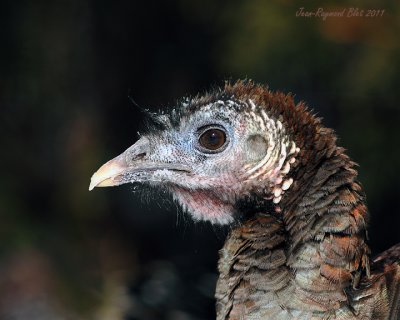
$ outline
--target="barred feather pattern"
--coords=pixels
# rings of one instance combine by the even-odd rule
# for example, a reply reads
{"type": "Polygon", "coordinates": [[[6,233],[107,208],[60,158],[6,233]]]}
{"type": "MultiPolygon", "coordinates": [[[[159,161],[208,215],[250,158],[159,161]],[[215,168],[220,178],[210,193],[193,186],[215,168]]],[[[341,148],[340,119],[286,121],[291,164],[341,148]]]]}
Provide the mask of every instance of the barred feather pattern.
{"type": "Polygon", "coordinates": [[[367,210],[363,191],[357,180],[356,164],[346,155],[344,149],[336,146],[336,138],[332,131],[321,126],[318,119],[310,115],[303,105],[294,106],[292,100],[282,95],[269,96],[269,92],[253,86],[247,86],[242,83],[224,89],[243,100],[250,97],[259,105],[272,100],[269,111],[284,122],[287,128],[292,128],[295,145],[300,147],[300,154],[290,173],[293,183],[290,191],[283,198],[275,210],[254,213],[253,217],[231,232],[220,254],[219,268],[220,276],[216,288],[217,320],[262,319],[397,319],[400,295],[400,246],[375,261],[371,272],[369,251],[366,240],[367,210]]]}
{"type": "MultiPolygon", "coordinates": [[[[397,260],[393,252],[389,256],[395,260],[385,264],[383,270],[375,270],[370,274],[368,248],[365,242],[365,217],[366,211],[359,185],[351,179],[338,179],[333,175],[323,183],[325,192],[321,192],[319,198],[315,199],[311,192],[306,194],[294,210],[285,215],[285,223],[277,214],[257,213],[254,219],[247,221],[240,227],[233,230],[220,253],[219,271],[220,275],[216,291],[218,319],[347,319],[396,319],[389,316],[398,306],[399,294],[393,287],[399,289],[400,267],[398,263],[400,255],[400,247],[396,250],[397,260]],[[332,189],[332,184],[336,184],[338,192],[332,189]],[[304,218],[296,219],[296,215],[304,218]]],[[[345,167],[338,170],[345,177],[353,171],[345,167]]],[[[328,166],[324,166],[319,170],[325,170],[328,166]]]]}

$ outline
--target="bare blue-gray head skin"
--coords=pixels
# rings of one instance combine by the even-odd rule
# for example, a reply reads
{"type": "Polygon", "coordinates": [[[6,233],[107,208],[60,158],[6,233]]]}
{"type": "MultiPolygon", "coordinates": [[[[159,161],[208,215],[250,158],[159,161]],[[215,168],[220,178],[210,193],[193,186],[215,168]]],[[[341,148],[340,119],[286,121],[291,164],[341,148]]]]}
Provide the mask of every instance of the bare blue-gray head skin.
{"type": "Polygon", "coordinates": [[[278,117],[256,101],[257,97],[243,97],[231,87],[229,91],[226,87],[201,97],[197,97],[183,100],[169,113],[156,115],[154,120],[158,123],[157,128],[144,135],[133,145],[120,155],[103,165],[92,177],[89,191],[95,187],[112,186],[135,182],[146,183],[167,188],[182,208],[190,213],[195,220],[205,220],[217,224],[228,224],[234,221],[234,217],[241,213],[237,203],[248,197],[256,196],[277,205],[285,192],[291,185],[293,181],[288,175],[299,149],[286,129],[282,117],[278,117]]]}

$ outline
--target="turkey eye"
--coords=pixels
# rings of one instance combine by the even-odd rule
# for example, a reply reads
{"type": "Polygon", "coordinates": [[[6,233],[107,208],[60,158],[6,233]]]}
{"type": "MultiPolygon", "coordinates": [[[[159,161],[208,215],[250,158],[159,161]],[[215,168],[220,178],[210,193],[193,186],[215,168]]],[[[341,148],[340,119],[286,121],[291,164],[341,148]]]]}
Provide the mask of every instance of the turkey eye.
{"type": "Polygon", "coordinates": [[[199,140],[199,144],[205,149],[211,151],[215,151],[221,148],[226,142],[226,133],[222,130],[217,128],[213,128],[205,131],[200,135],[199,140]]]}

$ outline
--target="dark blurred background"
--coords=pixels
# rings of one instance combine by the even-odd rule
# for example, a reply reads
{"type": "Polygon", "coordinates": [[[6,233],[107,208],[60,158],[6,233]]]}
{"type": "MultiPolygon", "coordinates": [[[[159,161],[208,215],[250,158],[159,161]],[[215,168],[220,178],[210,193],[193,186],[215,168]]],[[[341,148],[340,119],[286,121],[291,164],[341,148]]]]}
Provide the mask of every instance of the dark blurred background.
{"type": "Polygon", "coordinates": [[[19,1],[2,2],[0,13],[0,171],[0,320],[49,319],[155,319],[198,320],[215,318],[213,293],[216,279],[216,262],[226,231],[214,229],[206,223],[193,224],[162,194],[149,195],[129,186],[88,191],[90,176],[100,165],[121,152],[135,141],[144,117],[128,98],[129,94],[140,106],[155,110],[174,103],[176,98],[204,90],[227,79],[252,78],[257,82],[268,83],[272,89],[295,93],[297,101],[304,100],[340,135],[340,143],[360,166],[360,179],[366,189],[371,216],[370,244],[374,254],[400,241],[399,141],[400,125],[400,6],[398,1],[303,1],[219,1],[206,0],[182,1],[19,1]],[[309,11],[322,6],[326,11],[353,7],[386,10],[382,18],[296,18],[296,11],[302,6],[309,11]]]}

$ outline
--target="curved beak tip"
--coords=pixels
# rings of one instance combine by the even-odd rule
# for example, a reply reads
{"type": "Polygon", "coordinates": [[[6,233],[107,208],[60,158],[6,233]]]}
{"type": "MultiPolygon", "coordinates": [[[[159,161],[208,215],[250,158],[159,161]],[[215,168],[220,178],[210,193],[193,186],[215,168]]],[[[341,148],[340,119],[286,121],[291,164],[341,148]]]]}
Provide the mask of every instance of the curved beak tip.
{"type": "Polygon", "coordinates": [[[95,182],[94,184],[92,180],[91,180],[88,190],[91,191],[93,190],[96,185],[95,186],[95,182]]]}
{"type": "Polygon", "coordinates": [[[121,160],[119,156],[116,158],[109,161],[98,169],[93,175],[89,186],[89,191],[93,190],[96,187],[102,187],[115,186],[120,184],[115,178],[123,174],[127,167],[121,160]]]}
{"type": "Polygon", "coordinates": [[[91,191],[96,187],[105,187],[117,185],[113,182],[112,178],[110,178],[103,180],[99,182],[97,179],[93,179],[94,176],[95,178],[95,175],[94,174],[91,180],[89,187],[89,191],[91,191]]]}
{"type": "Polygon", "coordinates": [[[95,187],[100,186],[101,182],[98,181],[98,179],[94,179],[95,175],[96,174],[94,174],[91,179],[89,187],[89,191],[92,191],[95,187]]]}

